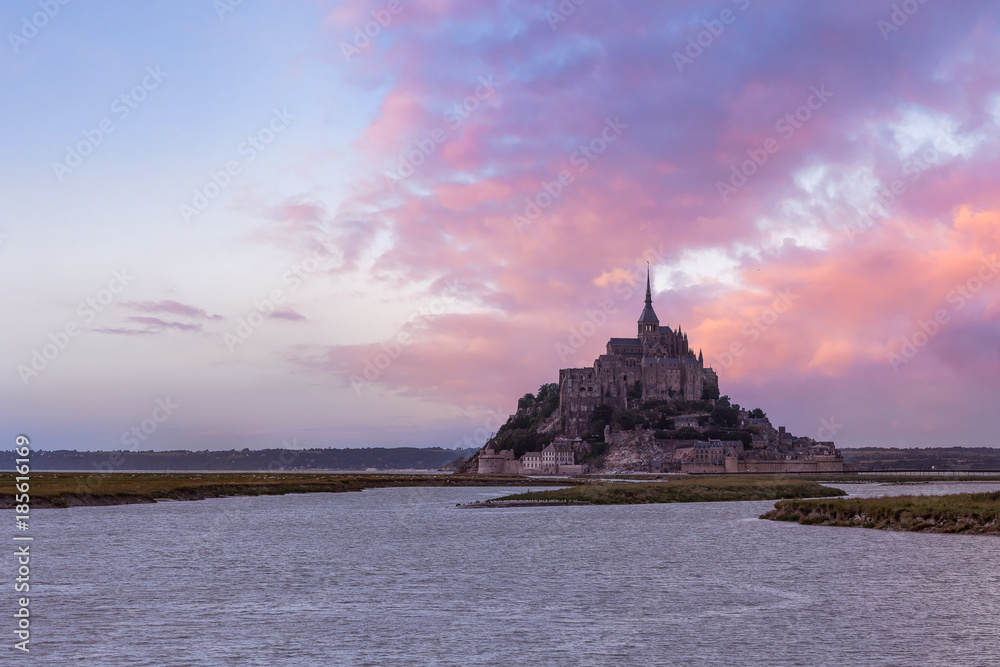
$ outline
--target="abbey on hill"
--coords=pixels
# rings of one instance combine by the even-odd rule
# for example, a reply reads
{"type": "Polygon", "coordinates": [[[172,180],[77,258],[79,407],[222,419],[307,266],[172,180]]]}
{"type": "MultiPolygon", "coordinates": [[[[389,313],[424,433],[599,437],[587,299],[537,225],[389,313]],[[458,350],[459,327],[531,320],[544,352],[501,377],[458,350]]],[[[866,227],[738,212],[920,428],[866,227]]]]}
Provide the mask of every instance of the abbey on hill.
{"type": "Polygon", "coordinates": [[[705,368],[701,350],[696,356],[679,325],[676,331],[661,325],[652,305],[649,274],[647,269],[647,283],[645,306],[637,322],[637,338],[611,338],[607,343],[606,352],[596,359],[592,367],[559,369],[559,411],[565,435],[584,436],[589,430],[593,410],[602,405],[618,408],[629,408],[629,400],[636,404],[653,400],[693,400],[719,398],[718,376],[711,367],[705,368]]]}
{"type": "Polygon", "coordinates": [[[634,338],[611,338],[592,367],[560,369],[558,384],[542,384],[537,395],[525,394],[518,402],[518,409],[478,453],[459,467],[458,472],[478,472],[484,474],[584,474],[592,470],[719,473],[843,472],[846,465],[833,442],[793,436],[782,426],[775,428],[761,408],[746,410],[719,393],[719,378],[711,367],[705,368],[703,353],[695,354],[681,328],[662,327],[652,305],[650,277],[647,271],[646,298],[634,338]]]}

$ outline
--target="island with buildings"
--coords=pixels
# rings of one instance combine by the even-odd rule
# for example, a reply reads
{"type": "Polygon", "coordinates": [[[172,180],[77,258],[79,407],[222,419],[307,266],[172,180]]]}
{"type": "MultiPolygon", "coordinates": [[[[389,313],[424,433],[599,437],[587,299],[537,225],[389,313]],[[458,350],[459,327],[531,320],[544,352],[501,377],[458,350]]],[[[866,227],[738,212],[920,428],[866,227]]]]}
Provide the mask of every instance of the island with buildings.
{"type": "Polygon", "coordinates": [[[704,363],[703,352],[695,353],[682,329],[661,325],[653,306],[648,272],[645,303],[638,320],[635,338],[610,338],[603,353],[589,367],[560,369],[558,383],[547,384],[519,399],[517,410],[480,451],[468,460],[457,472],[489,474],[572,475],[601,472],[780,473],[785,472],[844,472],[844,459],[833,442],[793,436],[782,426],[774,427],[761,408],[745,409],[720,393],[718,373],[704,363]]]}

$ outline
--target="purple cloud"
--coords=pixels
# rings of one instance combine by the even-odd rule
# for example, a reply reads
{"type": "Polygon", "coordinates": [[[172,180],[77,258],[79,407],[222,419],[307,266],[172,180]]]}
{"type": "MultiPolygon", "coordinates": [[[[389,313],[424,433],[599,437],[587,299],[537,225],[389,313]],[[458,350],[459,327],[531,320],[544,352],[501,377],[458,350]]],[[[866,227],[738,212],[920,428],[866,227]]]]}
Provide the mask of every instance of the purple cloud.
{"type": "Polygon", "coordinates": [[[220,320],[224,319],[222,315],[210,314],[200,308],[173,300],[160,300],[158,301],[128,301],[122,302],[122,306],[130,308],[140,312],[149,313],[159,313],[199,319],[220,320]]]}
{"type": "Polygon", "coordinates": [[[296,311],[289,307],[284,307],[273,312],[270,316],[272,318],[282,319],[292,321],[305,321],[307,318],[296,311]]]}

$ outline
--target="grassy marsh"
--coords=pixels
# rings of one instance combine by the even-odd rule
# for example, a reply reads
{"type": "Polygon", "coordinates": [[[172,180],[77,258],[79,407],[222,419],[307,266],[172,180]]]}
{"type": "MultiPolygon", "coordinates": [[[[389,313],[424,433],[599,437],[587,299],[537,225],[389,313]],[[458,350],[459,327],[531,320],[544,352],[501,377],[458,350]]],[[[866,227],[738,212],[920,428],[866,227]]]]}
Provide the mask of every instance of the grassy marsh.
{"type": "MultiPolygon", "coordinates": [[[[285,473],[281,472],[247,473],[101,473],[72,472],[68,473],[30,473],[30,506],[37,508],[148,503],[166,499],[189,500],[242,495],[279,495],[291,493],[338,492],[360,491],[371,488],[429,486],[479,486],[566,485],[580,482],[559,479],[543,480],[514,476],[493,475],[405,474],[285,473]]],[[[15,473],[0,473],[0,509],[14,507],[15,473]]]]}
{"type": "Polygon", "coordinates": [[[916,495],[872,498],[857,498],[830,500],[784,500],[776,503],[775,508],[761,516],[762,519],[797,522],[802,524],[813,525],[872,528],[876,529],[919,532],[1000,534],[1000,492],[987,493],[965,493],[935,496],[916,495]]]}
{"type": "Polygon", "coordinates": [[[515,494],[496,499],[494,501],[559,501],[595,504],[634,504],[657,503],[774,500],[789,498],[830,497],[847,495],[842,490],[821,485],[813,481],[776,476],[721,475],[680,477],[658,482],[612,483],[592,483],[561,489],[515,494]]]}

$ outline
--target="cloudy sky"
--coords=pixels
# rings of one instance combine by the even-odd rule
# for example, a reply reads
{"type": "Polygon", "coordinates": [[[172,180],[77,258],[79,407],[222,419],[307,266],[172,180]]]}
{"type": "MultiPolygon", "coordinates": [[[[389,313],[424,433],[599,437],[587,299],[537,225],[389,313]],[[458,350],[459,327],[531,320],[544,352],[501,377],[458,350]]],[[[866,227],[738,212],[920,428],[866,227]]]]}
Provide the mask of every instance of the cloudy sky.
{"type": "Polygon", "coordinates": [[[447,446],[494,428],[521,395],[557,378],[559,367],[591,365],[610,337],[634,334],[649,260],[660,323],[683,329],[720,375],[722,391],[802,435],[833,437],[841,446],[997,445],[1000,362],[1000,19],[995,2],[812,2],[732,0],[674,2],[398,0],[350,1],[204,0],[97,3],[13,0],[0,7],[0,84],[4,93],[0,170],[0,423],[9,441],[24,431],[42,448],[121,447],[122,433],[145,424],[141,449],[303,446],[447,446]]]}

